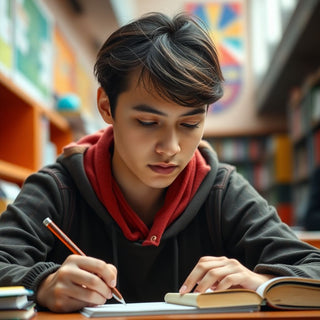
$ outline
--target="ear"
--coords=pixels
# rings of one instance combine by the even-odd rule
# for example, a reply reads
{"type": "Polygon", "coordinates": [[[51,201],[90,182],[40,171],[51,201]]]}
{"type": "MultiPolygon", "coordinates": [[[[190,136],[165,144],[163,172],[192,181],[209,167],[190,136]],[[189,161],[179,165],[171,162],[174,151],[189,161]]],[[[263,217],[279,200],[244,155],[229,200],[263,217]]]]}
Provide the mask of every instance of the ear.
{"type": "Polygon", "coordinates": [[[100,113],[104,121],[109,124],[113,124],[113,118],[111,114],[111,109],[109,99],[107,95],[102,87],[99,87],[97,91],[97,105],[100,113]]]}

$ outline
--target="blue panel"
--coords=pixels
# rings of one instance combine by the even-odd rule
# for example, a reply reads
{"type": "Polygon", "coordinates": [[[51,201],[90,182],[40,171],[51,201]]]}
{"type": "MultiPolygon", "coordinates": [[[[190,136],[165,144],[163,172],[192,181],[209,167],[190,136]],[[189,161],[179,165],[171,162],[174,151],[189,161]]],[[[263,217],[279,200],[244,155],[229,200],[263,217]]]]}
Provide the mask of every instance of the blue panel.
{"type": "Polygon", "coordinates": [[[222,11],[219,23],[219,28],[221,29],[225,28],[225,27],[236,19],[237,19],[237,13],[228,5],[223,5],[222,7],[222,11]]]}

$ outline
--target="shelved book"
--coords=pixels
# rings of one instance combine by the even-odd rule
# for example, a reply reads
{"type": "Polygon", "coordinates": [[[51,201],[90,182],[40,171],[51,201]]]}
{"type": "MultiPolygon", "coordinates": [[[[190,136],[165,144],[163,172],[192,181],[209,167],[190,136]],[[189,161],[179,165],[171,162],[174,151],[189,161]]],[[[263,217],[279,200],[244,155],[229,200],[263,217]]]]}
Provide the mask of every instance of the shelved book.
{"type": "Polygon", "coordinates": [[[165,296],[165,302],[175,304],[193,306],[200,308],[225,308],[226,312],[232,311],[239,307],[252,307],[252,311],[261,309],[266,306],[276,309],[291,310],[305,310],[320,309],[320,279],[315,279],[295,277],[276,277],[259,286],[256,291],[245,289],[232,289],[203,293],[190,293],[182,295],[178,293],[167,293],[165,296]]]}
{"type": "Polygon", "coordinates": [[[35,303],[28,300],[28,296],[32,295],[34,293],[30,290],[29,290],[22,286],[11,286],[7,287],[0,287],[0,319],[24,319],[24,320],[32,318],[36,314],[35,307],[35,303]]]}

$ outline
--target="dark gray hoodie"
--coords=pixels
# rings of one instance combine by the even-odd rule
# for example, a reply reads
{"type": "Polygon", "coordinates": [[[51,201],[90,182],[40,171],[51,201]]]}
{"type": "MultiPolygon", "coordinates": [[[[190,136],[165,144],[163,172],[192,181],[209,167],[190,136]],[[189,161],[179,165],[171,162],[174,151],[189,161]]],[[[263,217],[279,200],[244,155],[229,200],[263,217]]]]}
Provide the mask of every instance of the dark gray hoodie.
{"type": "Polygon", "coordinates": [[[88,256],[92,256],[113,264],[118,268],[118,287],[127,302],[146,301],[162,301],[166,292],[178,290],[201,256],[224,256],[237,259],[249,269],[262,273],[320,278],[320,250],[299,241],[287,225],[281,222],[276,212],[248,183],[243,177],[230,167],[219,163],[214,152],[206,147],[200,151],[212,168],[186,209],[165,231],[159,246],[142,246],[141,242],[131,242],[124,237],[120,229],[95,194],[87,178],[83,165],[83,150],[75,148],[74,152],[61,155],[55,164],[44,168],[27,179],[18,197],[0,217],[0,285],[22,285],[36,291],[41,281],[49,274],[55,271],[71,252],[55,238],[41,222],[48,216],[67,233],[70,237],[88,256]]]}

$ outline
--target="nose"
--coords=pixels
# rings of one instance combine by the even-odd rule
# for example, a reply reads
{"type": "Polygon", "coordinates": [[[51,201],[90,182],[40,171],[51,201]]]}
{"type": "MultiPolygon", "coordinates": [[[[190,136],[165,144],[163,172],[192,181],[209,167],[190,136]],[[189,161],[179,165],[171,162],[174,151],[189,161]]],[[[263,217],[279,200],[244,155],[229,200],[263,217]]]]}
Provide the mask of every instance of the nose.
{"type": "Polygon", "coordinates": [[[167,156],[171,157],[175,155],[180,152],[181,149],[179,144],[179,140],[178,136],[174,130],[170,130],[166,129],[167,130],[163,130],[159,135],[159,138],[155,148],[156,153],[167,156]]]}

